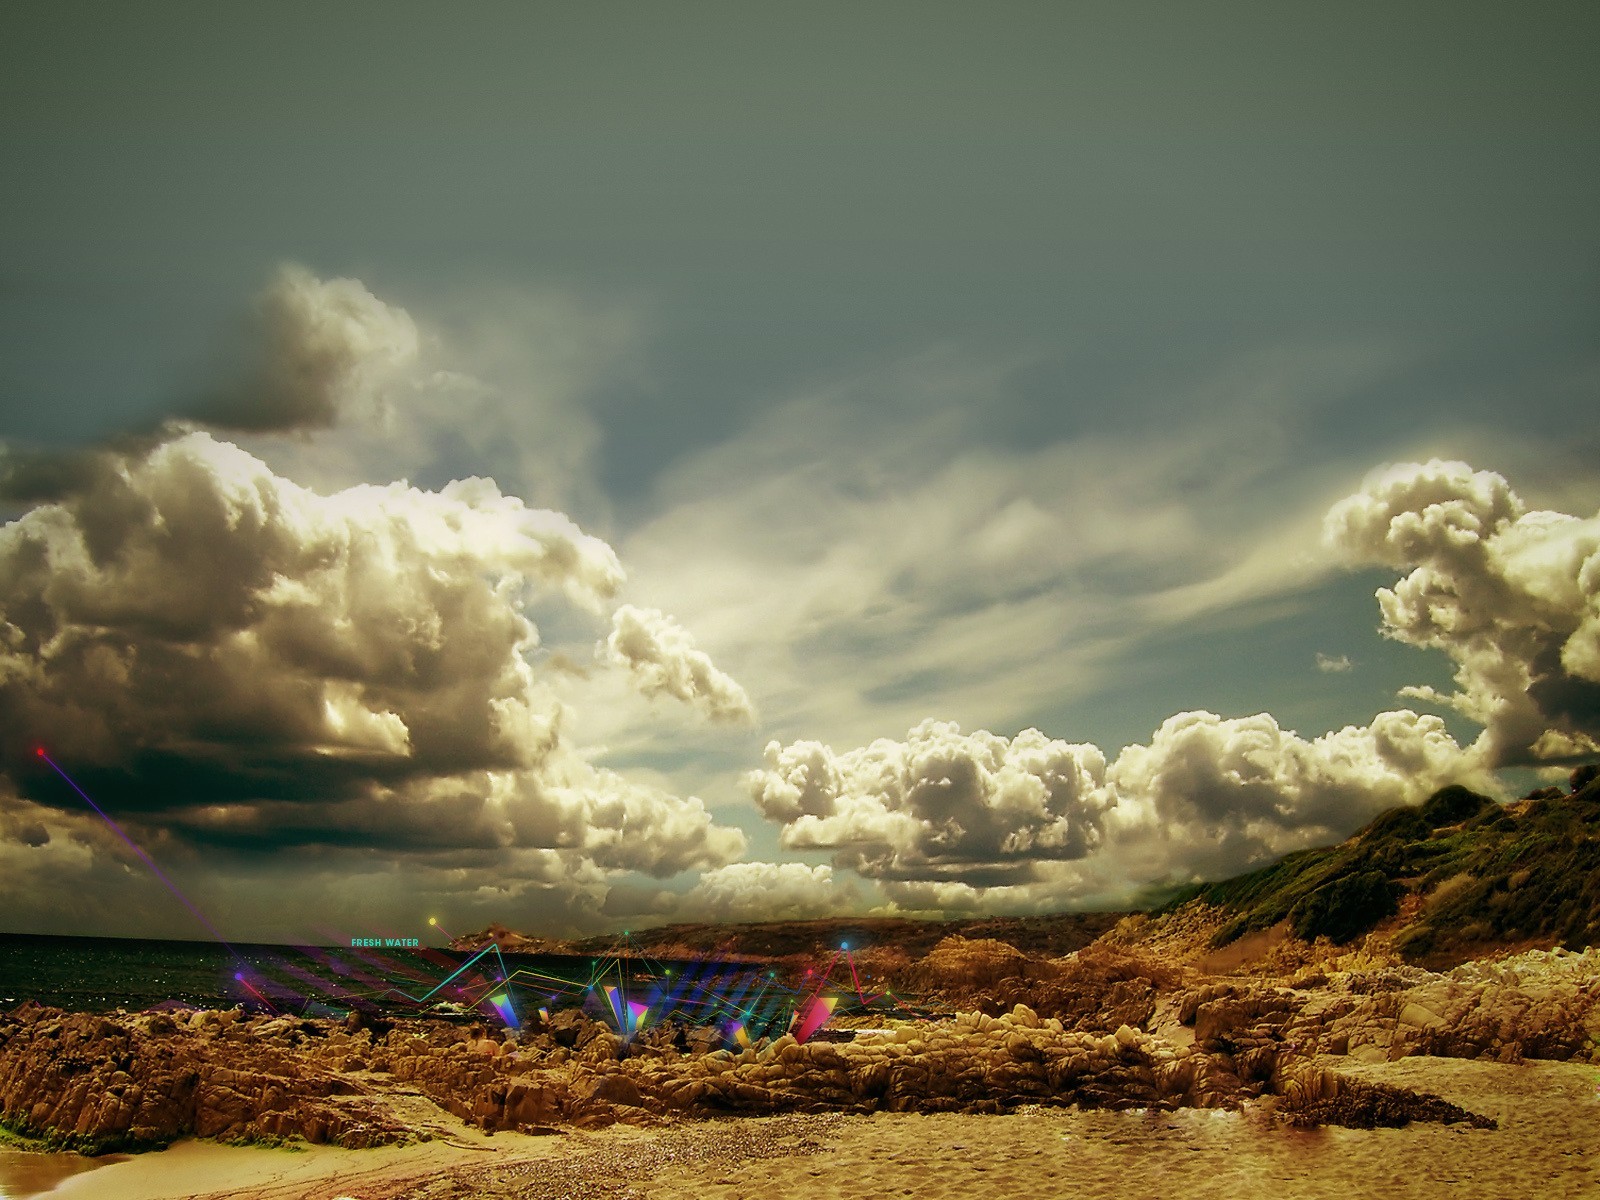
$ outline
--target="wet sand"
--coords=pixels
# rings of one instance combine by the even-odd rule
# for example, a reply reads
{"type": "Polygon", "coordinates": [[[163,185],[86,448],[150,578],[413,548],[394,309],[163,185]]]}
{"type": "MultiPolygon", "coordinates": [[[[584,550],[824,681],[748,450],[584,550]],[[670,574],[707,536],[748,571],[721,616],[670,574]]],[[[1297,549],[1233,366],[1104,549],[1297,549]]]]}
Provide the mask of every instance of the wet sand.
{"type": "Polygon", "coordinates": [[[46,1154],[29,1152],[0,1146],[0,1200],[20,1200],[47,1193],[70,1176],[99,1168],[120,1159],[112,1155],[96,1160],[70,1154],[46,1154]]]}
{"type": "Polygon", "coordinates": [[[1264,1196],[1338,1200],[1367,1195],[1519,1200],[1536,1196],[1600,1196],[1600,1069],[1574,1064],[1535,1062],[1512,1066],[1450,1059],[1412,1058],[1369,1066],[1329,1060],[1360,1077],[1425,1089],[1501,1123],[1497,1131],[1419,1123],[1399,1130],[1288,1130],[1258,1107],[1243,1112],[1111,1113],[1039,1108],[1004,1117],[893,1114],[732,1119],[647,1130],[619,1128],[538,1138],[506,1133],[490,1137],[443,1118],[435,1142],[376,1150],[252,1150],[189,1142],[72,1177],[50,1194],[53,1200],[177,1200],[183,1198],[258,1200],[444,1200],[581,1197],[663,1200],[747,1200],[752,1196],[845,1200],[907,1196],[1030,1200],[1071,1194],[1089,1200],[1264,1196]]]}

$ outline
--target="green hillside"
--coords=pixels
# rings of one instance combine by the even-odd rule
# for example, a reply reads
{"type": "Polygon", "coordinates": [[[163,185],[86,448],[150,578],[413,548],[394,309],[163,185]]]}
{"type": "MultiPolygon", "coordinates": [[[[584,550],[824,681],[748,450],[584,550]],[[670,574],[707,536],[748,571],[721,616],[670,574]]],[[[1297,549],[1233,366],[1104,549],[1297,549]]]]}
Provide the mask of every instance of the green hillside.
{"type": "Polygon", "coordinates": [[[1169,909],[1195,897],[1237,913],[1215,938],[1217,947],[1287,920],[1294,935],[1309,940],[1323,935],[1336,943],[1353,941],[1389,918],[1405,914],[1393,938],[1395,947],[1406,959],[1429,965],[1460,961],[1498,945],[1559,944],[1574,949],[1600,942],[1600,776],[1592,765],[1573,772],[1571,793],[1550,787],[1505,806],[1460,786],[1444,788],[1419,807],[1388,810],[1339,846],[1297,852],[1261,869],[1228,880],[1190,887],[1162,907],[1169,909]]]}

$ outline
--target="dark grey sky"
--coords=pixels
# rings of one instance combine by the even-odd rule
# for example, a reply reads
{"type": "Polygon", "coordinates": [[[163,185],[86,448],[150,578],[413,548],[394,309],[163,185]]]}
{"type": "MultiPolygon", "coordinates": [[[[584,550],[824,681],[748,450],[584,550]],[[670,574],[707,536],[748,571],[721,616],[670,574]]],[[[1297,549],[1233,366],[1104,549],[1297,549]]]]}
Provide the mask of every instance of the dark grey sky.
{"type": "MultiPolygon", "coordinates": [[[[698,795],[751,838],[750,859],[787,855],[738,782],[768,738],[858,747],[929,716],[1010,735],[1026,725],[1116,752],[1184,709],[1275,716],[1307,737],[1372,718],[1407,683],[1446,688],[1459,661],[1378,636],[1373,589],[1398,577],[1389,567],[1342,575],[1311,561],[1320,514],[1378,464],[1441,455],[1505,474],[1532,506],[1591,514],[1600,481],[1600,11],[1592,4],[480,4],[162,4],[7,4],[0,26],[0,442],[39,449],[91,444],[185,410],[238,363],[251,301],[284,262],[354,279],[417,319],[433,364],[480,381],[493,402],[389,444],[354,434],[247,447],[308,486],[492,475],[504,490],[565,512],[618,549],[634,601],[673,613],[755,697],[761,723],[745,733],[646,732],[642,717],[575,717],[592,758],[698,795]],[[811,598],[740,607],[729,593],[760,586],[811,598]],[[992,550],[1032,537],[1041,554],[992,550]]],[[[546,646],[593,642],[587,617],[541,614],[546,646]]],[[[1479,726],[1447,714],[1464,742],[1479,726]]]]}
{"type": "Polygon", "coordinates": [[[1390,394],[1352,397],[1338,439],[1410,434],[1439,417],[1484,419],[1519,393],[1541,427],[1581,413],[1551,380],[1592,353],[1600,291],[1600,155],[1596,154],[1595,16],[1589,5],[1069,5],[538,5],[142,6],[131,8],[10,4],[3,55],[5,394],[7,432],[45,438],[113,427],[135,407],[162,405],[176,372],[209,349],[213,327],[284,256],[410,292],[526,278],[645,297],[660,321],[654,394],[607,397],[608,480],[621,488],[786,387],[865,357],[951,339],[1045,354],[1012,432],[1067,431],[1119,411],[1146,378],[1287,337],[1396,339],[1434,367],[1433,380],[1394,380],[1390,394]]]}

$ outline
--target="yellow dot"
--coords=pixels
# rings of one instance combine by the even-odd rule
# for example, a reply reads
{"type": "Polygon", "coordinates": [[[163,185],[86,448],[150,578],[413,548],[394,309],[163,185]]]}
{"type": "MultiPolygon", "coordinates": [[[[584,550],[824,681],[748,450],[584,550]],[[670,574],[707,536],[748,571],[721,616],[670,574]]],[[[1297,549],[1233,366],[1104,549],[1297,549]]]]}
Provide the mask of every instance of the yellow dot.
{"type": "Polygon", "coordinates": [[[429,922],[430,925],[437,925],[437,919],[430,917],[429,922]]]}

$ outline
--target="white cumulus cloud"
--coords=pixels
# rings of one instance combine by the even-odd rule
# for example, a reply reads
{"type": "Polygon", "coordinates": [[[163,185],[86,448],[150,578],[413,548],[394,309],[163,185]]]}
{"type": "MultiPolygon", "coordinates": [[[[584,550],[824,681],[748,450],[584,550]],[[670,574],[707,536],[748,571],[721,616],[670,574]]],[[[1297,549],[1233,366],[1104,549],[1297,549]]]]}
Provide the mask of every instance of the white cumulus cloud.
{"type": "Polygon", "coordinates": [[[1181,713],[1166,720],[1147,743],[1126,746],[1107,770],[1107,781],[1117,798],[1112,824],[1114,841],[1130,863],[1142,863],[1134,878],[1189,872],[1213,877],[1291,850],[1338,840],[1386,808],[1419,802],[1441,786],[1458,782],[1493,791],[1495,786],[1471,753],[1458,745],[1438,717],[1404,709],[1378,714],[1366,725],[1351,725],[1309,740],[1283,727],[1268,713],[1229,719],[1205,711],[1181,713]]]}
{"type": "Polygon", "coordinates": [[[692,888],[677,899],[671,910],[676,919],[723,922],[793,920],[839,915],[854,910],[860,901],[859,889],[837,878],[829,865],[811,865],[795,862],[740,862],[704,872],[692,888]]]}
{"type": "Polygon", "coordinates": [[[1455,664],[1456,692],[1447,696],[1426,688],[1408,689],[1410,695],[1446,703],[1485,727],[1481,751],[1494,766],[1555,761],[1600,751],[1600,515],[1585,518],[1551,511],[1531,511],[1502,476],[1458,462],[1436,460],[1385,467],[1369,476],[1359,491],[1334,506],[1325,519],[1325,540],[1352,564],[1376,563],[1409,571],[1394,586],[1377,591],[1385,634],[1407,644],[1444,651],[1455,664]]]}
{"type": "MultiPolygon", "coordinates": [[[[564,739],[565,712],[529,665],[540,638],[529,607],[542,596],[603,612],[624,579],[615,553],[560,513],[529,508],[487,479],[467,479],[430,492],[399,483],[318,494],[276,474],[243,449],[196,431],[146,450],[100,453],[88,485],[57,502],[39,505],[0,529],[0,748],[7,775],[37,802],[78,807],[30,775],[33,744],[43,743],[85,783],[128,814],[134,830],[187,844],[268,851],[293,846],[374,850],[476,863],[487,871],[525,851],[550,851],[581,875],[585,865],[664,876],[737,858],[744,835],[716,825],[703,805],[592,767],[564,739]]],[[[41,824],[34,818],[16,836],[38,843],[41,824]]]]}
{"type": "Polygon", "coordinates": [[[747,723],[754,719],[754,709],[745,690],[733,678],[718,668],[707,654],[697,648],[691,635],[662,611],[624,604],[613,613],[612,629],[603,649],[608,660],[627,669],[640,691],[647,697],[667,695],[696,707],[714,722],[747,723]]]}
{"type": "Polygon", "coordinates": [[[783,823],[783,844],[790,849],[830,849],[837,863],[879,879],[986,878],[997,881],[1022,875],[1035,860],[1079,858],[1101,844],[1110,795],[1104,787],[1105,759],[1097,747],[1056,741],[1031,728],[1009,739],[983,731],[965,735],[954,723],[923,721],[902,741],[884,739],[840,754],[817,742],[768,743],[765,767],[746,776],[749,792],[765,816],[783,823]]]}
{"type": "Polygon", "coordinates": [[[841,753],[814,741],[767,746],[765,767],[746,776],[748,792],[764,814],[782,825],[781,842],[790,849],[832,850],[834,864],[883,882],[886,897],[905,910],[1001,907],[1022,911],[1045,909],[1090,897],[1124,896],[1154,878],[1215,876],[1293,849],[1336,840],[1386,807],[1417,802],[1448,782],[1494,785],[1435,717],[1400,709],[1314,739],[1304,739],[1266,714],[1229,719],[1207,712],[1182,713],[1164,722],[1147,744],[1129,745],[1111,762],[1097,746],[1067,744],[1030,729],[1010,739],[981,730],[967,735],[950,723],[923,721],[901,741],[885,739],[841,753]]]}

